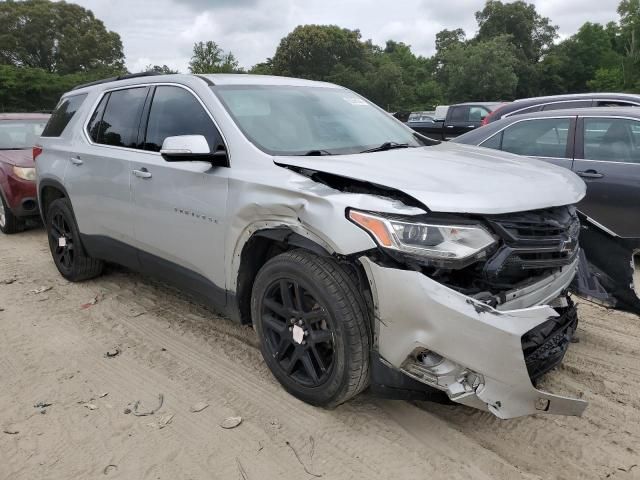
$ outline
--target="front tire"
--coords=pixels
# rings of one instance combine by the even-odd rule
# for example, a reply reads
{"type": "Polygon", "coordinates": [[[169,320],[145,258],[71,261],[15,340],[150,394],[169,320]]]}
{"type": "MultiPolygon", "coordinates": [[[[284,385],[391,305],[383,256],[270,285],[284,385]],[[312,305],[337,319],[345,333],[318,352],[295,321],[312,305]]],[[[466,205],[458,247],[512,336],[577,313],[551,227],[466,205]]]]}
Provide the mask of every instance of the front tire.
{"type": "Polygon", "coordinates": [[[0,195],[0,230],[5,234],[12,234],[20,232],[24,229],[24,221],[20,218],[15,216],[5,201],[3,195],[0,195]]]}
{"type": "Polygon", "coordinates": [[[88,256],[81,244],[79,230],[77,226],[70,202],[67,198],[61,198],[53,201],[47,210],[46,225],[51,253],[54,261],[61,275],[69,281],[76,282],[93,278],[101,274],[103,269],[103,262],[88,256]]]}
{"type": "Polygon", "coordinates": [[[319,256],[303,250],[292,250],[270,259],[262,268],[256,277],[252,293],[251,309],[253,322],[259,337],[263,358],[276,378],[289,393],[312,405],[334,407],[348,400],[366,388],[369,378],[369,335],[367,327],[368,315],[357,286],[351,276],[333,259],[319,256]]]}

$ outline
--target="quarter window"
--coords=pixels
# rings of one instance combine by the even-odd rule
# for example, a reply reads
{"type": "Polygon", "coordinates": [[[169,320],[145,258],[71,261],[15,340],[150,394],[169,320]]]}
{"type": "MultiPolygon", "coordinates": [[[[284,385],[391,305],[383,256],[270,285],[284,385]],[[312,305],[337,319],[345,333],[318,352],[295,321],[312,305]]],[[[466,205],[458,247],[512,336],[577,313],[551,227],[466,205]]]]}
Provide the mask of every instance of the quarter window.
{"type": "Polygon", "coordinates": [[[640,122],[628,119],[602,118],[584,118],[584,158],[588,160],[597,160],[619,162],[640,163],[640,122]]]}
{"type": "Polygon", "coordinates": [[[509,127],[503,132],[502,145],[502,150],[521,155],[556,158],[566,158],[568,134],[570,126],[570,118],[561,118],[559,119],[540,119],[523,121],[515,124],[509,127]]]}
{"type": "MultiPolygon", "coordinates": [[[[148,89],[147,87],[138,87],[128,89],[116,90],[109,93],[101,120],[98,121],[89,132],[91,136],[95,132],[98,143],[108,145],[131,148],[138,148],[138,132],[140,120],[148,89]]],[[[99,105],[94,114],[97,118],[101,105],[99,105]]],[[[92,117],[92,121],[97,120],[92,117]]]]}
{"type": "Polygon", "coordinates": [[[148,150],[156,151],[160,150],[165,138],[172,136],[189,135],[203,135],[206,139],[212,152],[222,145],[221,137],[211,119],[197,99],[189,92],[183,88],[171,86],[158,86],[155,91],[149,115],[144,148],[148,150]]]}
{"type": "Polygon", "coordinates": [[[110,94],[106,93],[102,98],[100,102],[95,110],[92,115],[89,123],[87,127],[88,134],[95,143],[100,143],[102,136],[104,123],[103,120],[104,111],[110,94]]]}
{"type": "Polygon", "coordinates": [[[571,101],[561,102],[544,105],[543,110],[546,111],[565,109],[578,108],[586,108],[592,105],[592,100],[577,100],[575,101],[571,101]]]}
{"type": "Polygon", "coordinates": [[[56,108],[49,120],[42,133],[42,137],[59,137],[63,132],[82,103],[87,96],[87,94],[81,94],[65,98],[56,108]]]}

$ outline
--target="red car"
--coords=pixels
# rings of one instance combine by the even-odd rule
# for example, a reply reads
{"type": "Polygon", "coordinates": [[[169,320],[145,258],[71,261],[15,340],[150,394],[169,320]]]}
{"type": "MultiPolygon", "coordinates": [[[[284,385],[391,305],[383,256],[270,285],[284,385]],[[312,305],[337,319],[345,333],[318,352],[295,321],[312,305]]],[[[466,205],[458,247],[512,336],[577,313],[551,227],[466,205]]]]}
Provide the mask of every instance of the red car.
{"type": "Polygon", "coordinates": [[[35,168],[32,149],[51,115],[36,113],[8,113],[0,115],[0,231],[6,234],[16,233],[22,229],[26,218],[38,215],[35,168]]]}

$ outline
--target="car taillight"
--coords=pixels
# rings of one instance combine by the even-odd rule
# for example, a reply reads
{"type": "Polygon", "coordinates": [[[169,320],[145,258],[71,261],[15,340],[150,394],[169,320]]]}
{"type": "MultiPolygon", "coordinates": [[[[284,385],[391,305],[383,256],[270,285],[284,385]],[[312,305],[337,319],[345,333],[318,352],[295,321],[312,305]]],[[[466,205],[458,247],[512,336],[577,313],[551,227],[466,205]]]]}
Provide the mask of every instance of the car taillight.
{"type": "Polygon", "coordinates": [[[43,151],[42,147],[36,146],[34,146],[32,150],[32,155],[34,162],[37,158],[43,151]]]}
{"type": "Polygon", "coordinates": [[[481,120],[481,126],[484,126],[490,123],[491,118],[495,116],[502,108],[508,104],[509,103],[503,103],[497,108],[491,112],[481,120]]]}

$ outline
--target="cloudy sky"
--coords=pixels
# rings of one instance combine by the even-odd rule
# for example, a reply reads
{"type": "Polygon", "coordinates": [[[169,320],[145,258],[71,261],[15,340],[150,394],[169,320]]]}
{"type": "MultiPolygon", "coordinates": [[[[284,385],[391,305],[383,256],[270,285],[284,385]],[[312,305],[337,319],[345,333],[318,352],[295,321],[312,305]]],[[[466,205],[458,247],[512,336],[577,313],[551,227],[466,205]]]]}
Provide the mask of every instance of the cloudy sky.
{"type": "MultiPolygon", "coordinates": [[[[74,2],[92,10],[97,17],[104,21],[108,29],[118,32],[122,37],[129,71],[141,71],[148,64],[165,64],[186,73],[194,42],[213,40],[226,50],[234,53],[242,66],[249,67],[273,55],[280,39],[299,24],[334,24],[351,29],[359,29],[364,39],[372,39],[376,44],[383,45],[388,38],[410,44],[415,52],[430,56],[434,50],[435,33],[445,28],[451,29],[461,27],[472,37],[476,29],[474,12],[482,8],[485,0],[146,0],[74,0],[74,2]]],[[[530,0],[535,4],[539,13],[550,18],[560,29],[561,36],[571,35],[586,21],[605,23],[617,19],[616,8],[620,0],[530,0]]]]}

